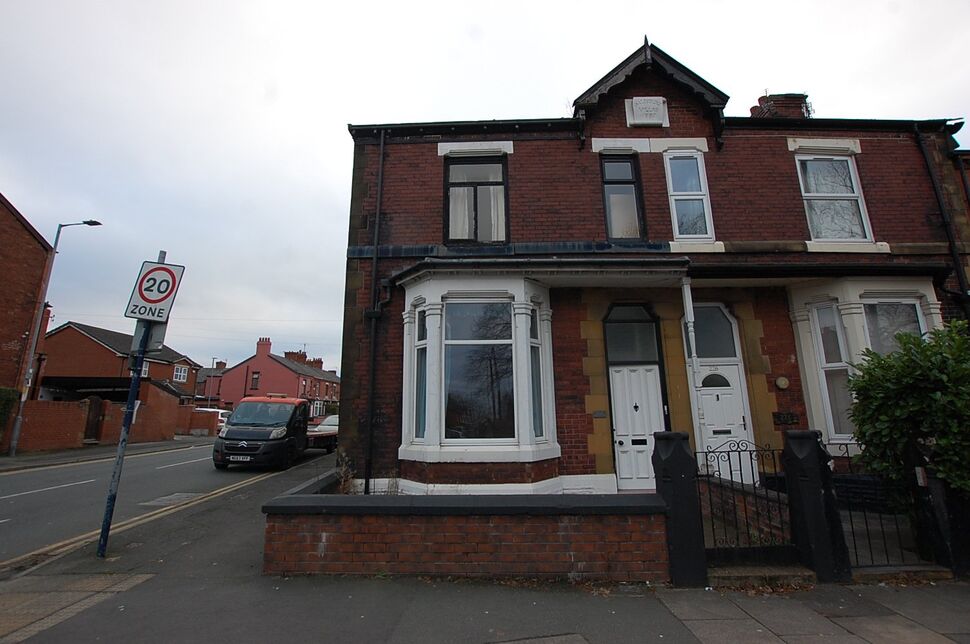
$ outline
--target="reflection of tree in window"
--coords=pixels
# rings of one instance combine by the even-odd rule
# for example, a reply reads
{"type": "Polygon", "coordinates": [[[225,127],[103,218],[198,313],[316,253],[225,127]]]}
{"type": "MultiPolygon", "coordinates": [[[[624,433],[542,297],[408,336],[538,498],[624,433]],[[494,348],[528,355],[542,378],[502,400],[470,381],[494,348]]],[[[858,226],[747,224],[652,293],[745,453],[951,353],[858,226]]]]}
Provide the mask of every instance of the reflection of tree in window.
{"type": "Polygon", "coordinates": [[[871,347],[877,353],[884,354],[892,352],[898,349],[896,335],[900,333],[913,333],[919,335],[921,330],[916,304],[909,302],[878,302],[864,306],[871,347]]]}
{"type": "Polygon", "coordinates": [[[445,386],[446,389],[445,430],[446,438],[514,438],[514,402],[512,386],[512,374],[511,317],[509,303],[449,303],[446,308],[445,386]]]}
{"type": "Polygon", "coordinates": [[[854,184],[849,159],[800,159],[799,166],[812,237],[816,239],[865,239],[866,235],[857,189],[854,184]]]}

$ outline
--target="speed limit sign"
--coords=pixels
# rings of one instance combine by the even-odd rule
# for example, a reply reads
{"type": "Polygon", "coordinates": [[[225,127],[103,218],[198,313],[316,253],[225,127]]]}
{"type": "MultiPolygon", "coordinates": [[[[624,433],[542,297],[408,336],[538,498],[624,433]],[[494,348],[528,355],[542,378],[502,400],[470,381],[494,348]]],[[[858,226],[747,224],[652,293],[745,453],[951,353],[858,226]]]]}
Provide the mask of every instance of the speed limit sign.
{"type": "Polygon", "coordinates": [[[149,262],[145,261],[142,266],[125,313],[126,317],[163,323],[167,322],[184,270],[184,266],[149,262]]]}

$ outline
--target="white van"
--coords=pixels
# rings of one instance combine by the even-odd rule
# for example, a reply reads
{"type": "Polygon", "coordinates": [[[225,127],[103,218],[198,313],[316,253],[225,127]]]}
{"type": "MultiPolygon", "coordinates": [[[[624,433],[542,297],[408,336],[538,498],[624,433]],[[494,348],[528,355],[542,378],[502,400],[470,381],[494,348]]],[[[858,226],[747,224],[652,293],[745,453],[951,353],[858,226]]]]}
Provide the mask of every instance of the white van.
{"type": "Polygon", "coordinates": [[[225,425],[228,418],[231,414],[231,411],[218,408],[203,408],[197,407],[194,411],[201,412],[213,412],[219,415],[217,430],[221,430],[225,425]]]}

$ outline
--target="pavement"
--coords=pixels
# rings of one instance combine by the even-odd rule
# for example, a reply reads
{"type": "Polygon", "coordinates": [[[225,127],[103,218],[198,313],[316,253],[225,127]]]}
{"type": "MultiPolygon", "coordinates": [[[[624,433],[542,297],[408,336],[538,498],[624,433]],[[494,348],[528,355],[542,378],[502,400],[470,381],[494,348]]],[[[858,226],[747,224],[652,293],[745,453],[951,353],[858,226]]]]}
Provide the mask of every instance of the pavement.
{"type": "Polygon", "coordinates": [[[720,590],[658,588],[639,584],[598,584],[534,583],[527,580],[477,581],[417,577],[353,576],[273,577],[261,575],[264,517],[259,508],[267,500],[332,467],[335,456],[316,453],[293,468],[118,533],[113,532],[105,560],[95,557],[95,544],[88,544],[0,582],[0,642],[172,642],[240,641],[333,642],[583,644],[605,642],[709,642],[717,644],[771,642],[970,642],[970,582],[950,581],[909,585],[820,585],[802,590],[769,593],[720,590]]]}

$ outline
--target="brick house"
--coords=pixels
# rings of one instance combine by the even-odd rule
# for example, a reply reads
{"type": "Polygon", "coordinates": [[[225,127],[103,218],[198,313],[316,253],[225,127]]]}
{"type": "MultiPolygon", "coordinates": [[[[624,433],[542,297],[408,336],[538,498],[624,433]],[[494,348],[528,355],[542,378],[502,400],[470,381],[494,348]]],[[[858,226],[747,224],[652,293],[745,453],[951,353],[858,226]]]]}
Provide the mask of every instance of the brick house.
{"type": "MultiPolygon", "coordinates": [[[[52,330],[46,335],[44,348],[45,352],[43,368],[40,374],[41,389],[40,398],[50,400],[77,400],[92,395],[119,402],[126,400],[129,383],[129,355],[132,343],[132,335],[70,321],[52,330]]],[[[193,402],[197,373],[201,366],[187,356],[165,345],[161,351],[146,354],[141,377],[163,385],[169,393],[185,403],[193,402]]]]}
{"type": "Polygon", "coordinates": [[[9,201],[0,193],[0,264],[0,271],[4,276],[4,286],[0,291],[0,387],[20,390],[23,386],[24,376],[29,363],[28,351],[41,291],[47,278],[47,269],[52,247],[9,201]]]}
{"type": "Polygon", "coordinates": [[[337,403],[340,399],[340,379],[333,370],[324,370],[322,358],[309,359],[304,351],[286,351],[283,356],[271,353],[272,343],[270,337],[260,337],[256,343],[256,354],[225,370],[220,374],[212,374],[208,376],[210,390],[217,391],[222,405],[229,409],[243,397],[270,394],[285,394],[292,397],[304,398],[310,401],[312,417],[325,415],[327,404],[337,403]]]}
{"type": "Polygon", "coordinates": [[[218,405],[220,401],[221,385],[221,377],[227,367],[227,362],[219,360],[215,362],[213,367],[204,367],[198,370],[195,394],[196,402],[205,405],[218,405]]]}
{"type": "Polygon", "coordinates": [[[571,118],[349,126],[355,145],[341,373],[345,380],[341,439],[358,481],[411,493],[615,492],[656,488],[651,461],[654,431],[686,431],[698,451],[740,441],[780,448],[783,429],[819,429],[831,443],[852,441],[846,378],[865,347],[890,351],[896,331],[924,332],[968,311],[966,275],[968,243],[967,192],[952,136],[962,124],[942,120],[815,119],[804,94],[762,96],[748,117],[725,117],[726,95],[654,45],[644,45],[578,97],[571,118]]]}

